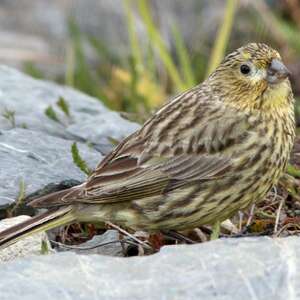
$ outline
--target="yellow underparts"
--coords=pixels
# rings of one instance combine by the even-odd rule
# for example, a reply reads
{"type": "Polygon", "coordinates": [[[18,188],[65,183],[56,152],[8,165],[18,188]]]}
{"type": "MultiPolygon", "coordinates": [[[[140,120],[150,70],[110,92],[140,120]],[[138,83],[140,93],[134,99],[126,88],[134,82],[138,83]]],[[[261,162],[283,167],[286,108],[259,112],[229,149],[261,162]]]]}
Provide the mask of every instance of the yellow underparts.
{"type": "Polygon", "coordinates": [[[238,110],[247,111],[251,113],[259,111],[262,115],[269,116],[273,118],[283,117],[291,113],[292,101],[292,95],[290,94],[291,90],[289,84],[287,80],[275,85],[268,85],[264,91],[258,99],[255,89],[252,94],[248,93],[242,97],[237,101],[236,100],[230,101],[231,105],[235,106],[238,110]]]}
{"type": "Polygon", "coordinates": [[[272,111],[273,110],[277,111],[279,109],[287,109],[288,107],[288,103],[287,103],[290,91],[290,89],[289,84],[285,81],[282,82],[282,83],[274,85],[275,86],[269,86],[263,95],[263,103],[262,108],[265,108],[272,111]]]}

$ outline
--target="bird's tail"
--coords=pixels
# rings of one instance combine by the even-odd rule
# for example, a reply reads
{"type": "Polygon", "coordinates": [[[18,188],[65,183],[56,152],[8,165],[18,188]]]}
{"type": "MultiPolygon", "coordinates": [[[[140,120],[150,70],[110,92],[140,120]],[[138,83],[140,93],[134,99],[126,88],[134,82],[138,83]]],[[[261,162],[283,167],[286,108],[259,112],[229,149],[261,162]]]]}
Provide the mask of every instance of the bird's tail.
{"type": "Polygon", "coordinates": [[[72,207],[68,206],[54,210],[43,213],[30,219],[8,228],[0,233],[0,249],[3,249],[32,234],[44,231],[60,226],[70,224],[76,220],[75,216],[72,212],[72,207]]]}

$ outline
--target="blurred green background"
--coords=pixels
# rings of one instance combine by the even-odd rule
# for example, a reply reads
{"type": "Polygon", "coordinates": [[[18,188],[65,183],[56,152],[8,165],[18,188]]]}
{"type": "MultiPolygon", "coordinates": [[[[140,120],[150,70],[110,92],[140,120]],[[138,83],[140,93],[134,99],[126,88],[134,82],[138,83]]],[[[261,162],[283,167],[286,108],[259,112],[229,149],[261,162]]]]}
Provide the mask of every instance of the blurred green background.
{"type": "MultiPolygon", "coordinates": [[[[141,122],[170,96],[187,89],[201,82],[215,67],[228,52],[251,41],[268,43],[279,50],[292,74],[293,89],[298,99],[300,95],[300,0],[261,1],[225,0],[202,1],[198,0],[177,1],[133,0],[97,1],[39,1],[29,0],[26,5],[14,0],[0,3],[11,14],[14,8],[14,18],[5,24],[4,29],[15,24],[20,28],[20,22],[27,22],[23,33],[40,37],[47,40],[47,51],[42,50],[36,55],[24,55],[17,65],[34,77],[45,78],[74,87],[103,101],[109,108],[124,112],[128,118],[141,122]],[[25,21],[15,13],[16,9],[22,11],[25,17],[25,21]],[[52,43],[57,45],[48,50],[52,43]]],[[[5,55],[0,53],[0,59],[5,62],[5,55]]],[[[14,59],[10,52],[10,60],[14,59]]]]}

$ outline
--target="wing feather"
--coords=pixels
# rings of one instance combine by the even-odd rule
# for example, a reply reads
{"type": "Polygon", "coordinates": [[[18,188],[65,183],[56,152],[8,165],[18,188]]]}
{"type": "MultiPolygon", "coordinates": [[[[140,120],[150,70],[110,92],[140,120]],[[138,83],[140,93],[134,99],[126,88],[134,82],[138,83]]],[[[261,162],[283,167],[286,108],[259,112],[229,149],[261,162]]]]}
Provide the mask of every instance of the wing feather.
{"type": "Polygon", "coordinates": [[[221,105],[219,100],[205,101],[205,95],[199,94],[194,90],[191,96],[186,93],[182,95],[183,102],[178,97],[172,105],[167,104],[166,109],[162,109],[156,114],[138,131],[134,133],[122,142],[99,164],[94,172],[82,186],[75,196],[67,193],[63,198],[57,199],[57,205],[63,205],[75,203],[112,203],[136,200],[151,196],[160,195],[189,184],[200,183],[204,180],[213,180],[223,176],[230,176],[234,160],[231,151],[227,151],[231,145],[244,142],[248,135],[249,127],[247,115],[238,113],[230,108],[221,105]],[[178,110],[185,111],[186,115],[178,115],[178,110]]]}

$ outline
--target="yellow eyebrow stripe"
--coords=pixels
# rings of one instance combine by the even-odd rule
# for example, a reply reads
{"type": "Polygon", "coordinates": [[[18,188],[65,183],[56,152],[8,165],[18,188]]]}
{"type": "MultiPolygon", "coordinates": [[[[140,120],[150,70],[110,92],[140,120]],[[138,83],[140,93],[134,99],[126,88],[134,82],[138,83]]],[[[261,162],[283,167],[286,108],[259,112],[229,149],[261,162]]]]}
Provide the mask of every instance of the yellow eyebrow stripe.
{"type": "Polygon", "coordinates": [[[244,59],[248,59],[247,60],[251,58],[251,54],[245,51],[244,51],[241,53],[244,59]]]}

